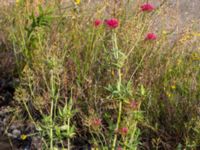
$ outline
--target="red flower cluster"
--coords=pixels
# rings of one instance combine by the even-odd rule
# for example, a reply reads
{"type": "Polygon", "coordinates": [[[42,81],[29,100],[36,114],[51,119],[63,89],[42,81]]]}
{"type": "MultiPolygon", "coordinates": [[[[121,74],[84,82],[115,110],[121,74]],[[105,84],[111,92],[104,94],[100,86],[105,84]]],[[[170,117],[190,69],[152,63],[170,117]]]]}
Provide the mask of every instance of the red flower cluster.
{"type": "MultiPolygon", "coordinates": [[[[118,27],[119,26],[119,22],[118,19],[114,18],[110,18],[112,19],[106,19],[104,22],[105,25],[110,29],[114,29],[118,27]]],[[[146,3],[142,5],[141,8],[142,11],[148,11],[148,12],[153,10],[155,9],[153,5],[148,3],[146,3]]],[[[156,40],[157,38],[156,34],[152,33],[149,33],[147,34],[145,39],[148,40],[156,40]]],[[[96,19],[94,22],[94,26],[97,27],[101,25],[103,21],[99,19],[96,19]]],[[[132,104],[130,105],[135,105],[131,107],[136,107],[136,104],[132,104]]]]}
{"type": "Polygon", "coordinates": [[[153,5],[148,3],[146,3],[142,5],[141,8],[142,11],[148,11],[149,12],[155,9],[153,5]]]}
{"type": "Polygon", "coordinates": [[[118,147],[117,150],[123,150],[122,147],[118,147]]]}
{"type": "Polygon", "coordinates": [[[148,40],[156,40],[157,38],[156,34],[152,33],[148,33],[145,39],[148,40]]]}
{"type": "Polygon", "coordinates": [[[110,28],[113,29],[118,27],[119,23],[119,22],[116,18],[112,18],[112,19],[105,20],[105,24],[110,28]]]}
{"type": "Polygon", "coordinates": [[[127,127],[123,127],[119,129],[119,133],[124,136],[127,135],[128,131],[128,128],[127,127]]]}
{"type": "Polygon", "coordinates": [[[99,127],[102,123],[101,119],[97,118],[96,118],[92,120],[92,126],[97,127],[99,127]]]}
{"type": "Polygon", "coordinates": [[[96,19],[94,22],[94,26],[97,27],[101,25],[102,23],[103,22],[99,19],[96,19]]]}
{"type": "MultiPolygon", "coordinates": [[[[110,18],[112,19],[107,19],[104,21],[105,25],[111,29],[114,29],[118,27],[119,25],[119,21],[115,18],[110,18]]],[[[99,19],[96,19],[94,22],[94,26],[97,27],[101,25],[102,23],[103,22],[99,19]]]]}
{"type": "Polygon", "coordinates": [[[130,107],[133,109],[137,109],[138,105],[138,102],[134,100],[130,102],[130,107]]]}

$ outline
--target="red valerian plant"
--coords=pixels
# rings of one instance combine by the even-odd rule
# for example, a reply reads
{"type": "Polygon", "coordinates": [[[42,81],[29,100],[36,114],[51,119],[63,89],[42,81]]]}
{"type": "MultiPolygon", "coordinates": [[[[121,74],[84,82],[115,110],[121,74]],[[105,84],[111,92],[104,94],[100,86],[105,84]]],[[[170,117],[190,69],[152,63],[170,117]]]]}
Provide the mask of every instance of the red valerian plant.
{"type": "Polygon", "coordinates": [[[92,120],[92,126],[97,127],[99,127],[102,123],[101,119],[97,118],[96,118],[92,120]]]}
{"type": "Polygon", "coordinates": [[[153,5],[148,3],[146,3],[142,5],[141,8],[142,11],[148,11],[149,12],[155,9],[153,5]]]}
{"type": "Polygon", "coordinates": [[[101,25],[102,23],[103,22],[99,19],[96,19],[94,22],[94,26],[97,27],[101,25]]]}
{"type": "Polygon", "coordinates": [[[156,40],[157,38],[156,34],[152,33],[149,33],[147,34],[145,39],[148,40],[156,40]]]}
{"type": "Polygon", "coordinates": [[[119,129],[119,133],[124,136],[126,136],[128,132],[128,128],[127,127],[123,127],[119,129]]]}
{"type": "Polygon", "coordinates": [[[108,19],[104,21],[107,26],[111,29],[114,29],[118,27],[119,26],[119,22],[118,19],[114,18],[110,18],[112,19],[108,19]]]}
{"type": "Polygon", "coordinates": [[[122,147],[118,147],[117,150],[123,150],[122,147]]]}
{"type": "Polygon", "coordinates": [[[138,106],[138,102],[134,100],[130,102],[130,108],[135,110],[135,108],[136,110],[138,106]]]}

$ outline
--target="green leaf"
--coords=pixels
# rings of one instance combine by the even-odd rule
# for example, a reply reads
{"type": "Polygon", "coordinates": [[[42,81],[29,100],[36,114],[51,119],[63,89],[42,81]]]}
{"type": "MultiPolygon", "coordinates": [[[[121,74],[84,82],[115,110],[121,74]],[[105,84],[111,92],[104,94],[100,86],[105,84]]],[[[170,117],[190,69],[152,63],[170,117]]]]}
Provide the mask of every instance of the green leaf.
{"type": "Polygon", "coordinates": [[[140,90],[142,96],[145,96],[146,92],[144,86],[142,84],[140,90]]]}
{"type": "Polygon", "coordinates": [[[64,125],[60,127],[60,130],[63,131],[67,130],[69,126],[68,125],[64,125]]]}
{"type": "Polygon", "coordinates": [[[57,126],[55,126],[55,132],[58,137],[61,137],[61,131],[59,127],[57,126]]]}

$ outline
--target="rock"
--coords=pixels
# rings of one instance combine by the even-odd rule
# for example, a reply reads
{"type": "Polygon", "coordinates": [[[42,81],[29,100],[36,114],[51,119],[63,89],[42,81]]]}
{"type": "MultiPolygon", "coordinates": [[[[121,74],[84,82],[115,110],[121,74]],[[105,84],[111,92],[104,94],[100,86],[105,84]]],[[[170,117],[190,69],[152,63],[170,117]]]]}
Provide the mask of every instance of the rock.
{"type": "Polygon", "coordinates": [[[20,129],[24,127],[22,126],[24,126],[22,122],[18,121],[14,122],[13,122],[9,129],[12,130],[16,129],[20,129]]]}
{"type": "Polygon", "coordinates": [[[11,138],[14,136],[10,133],[7,133],[7,136],[11,138]]]}
{"type": "Polygon", "coordinates": [[[10,130],[13,130],[17,128],[18,127],[14,124],[13,124],[10,126],[10,130]]]}
{"type": "Polygon", "coordinates": [[[15,128],[12,132],[13,137],[17,138],[18,137],[21,135],[21,131],[16,129],[15,128]]]}
{"type": "Polygon", "coordinates": [[[3,120],[3,124],[6,125],[7,123],[7,118],[4,118],[3,120]]]}
{"type": "Polygon", "coordinates": [[[43,150],[42,149],[42,141],[40,137],[36,136],[32,138],[31,149],[43,150]]]}

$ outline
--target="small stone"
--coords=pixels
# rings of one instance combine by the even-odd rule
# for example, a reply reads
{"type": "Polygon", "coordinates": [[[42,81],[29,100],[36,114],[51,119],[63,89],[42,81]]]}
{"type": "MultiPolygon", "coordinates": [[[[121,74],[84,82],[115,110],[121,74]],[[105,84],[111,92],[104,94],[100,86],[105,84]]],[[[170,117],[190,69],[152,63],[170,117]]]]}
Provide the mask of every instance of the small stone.
{"type": "Polygon", "coordinates": [[[4,121],[0,119],[0,124],[1,126],[5,123],[2,122],[4,121]]]}
{"type": "Polygon", "coordinates": [[[4,118],[3,120],[3,124],[6,125],[7,123],[7,118],[4,118]]]}
{"type": "Polygon", "coordinates": [[[9,137],[13,137],[14,136],[10,133],[7,133],[8,138],[9,137]]]}
{"type": "Polygon", "coordinates": [[[12,132],[13,136],[16,137],[17,137],[21,135],[21,131],[16,129],[15,128],[12,132]]]}
{"type": "Polygon", "coordinates": [[[10,127],[11,130],[13,130],[17,128],[15,124],[12,124],[10,127]]]}
{"type": "Polygon", "coordinates": [[[33,148],[38,150],[42,150],[42,141],[40,137],[36,136],[32,138],[31,148],[32,146],[33,148]]]}

